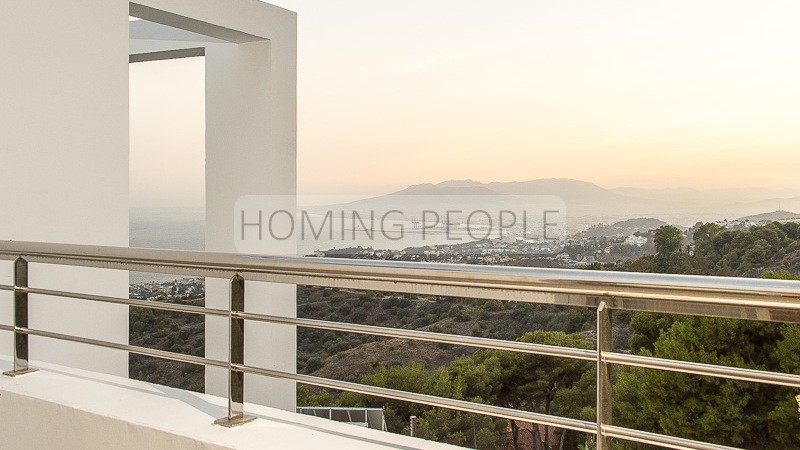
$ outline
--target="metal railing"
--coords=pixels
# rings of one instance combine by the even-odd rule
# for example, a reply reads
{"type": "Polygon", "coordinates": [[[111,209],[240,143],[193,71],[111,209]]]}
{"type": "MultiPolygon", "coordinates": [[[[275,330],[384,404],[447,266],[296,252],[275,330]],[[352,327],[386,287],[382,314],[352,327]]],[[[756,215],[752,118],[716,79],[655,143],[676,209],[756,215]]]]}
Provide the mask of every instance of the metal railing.
{"type": "Polygon", "coordinates": [[[228,415],[214,423],[233,427],[254,419],[244,413],[244,374],[255,374],[322,387],[568,429],[596,435],[599,450],[610,449],[612,437],[678,449],[727,449],[731,447],[612,426],[610,365],[623,365],[800,388],[800,376],[781,373],[663,359],[618,353],[612,351],[611,310],[644,311],[793,323],[800,323],[800,283],[791,281],[587,271],[578,270],[456,265],[310,258],[262,257],[216,253],[0,241],[0,259],[14,260],[14,285],[0,285],[0,290],[14,291],[14,326],[0,326],[0,330],[14,333],[14,369],[5,375],[15,376],[36,371],[28,365],[28,336],[37,336],[120,350],[169,360],[226,368],[229,375],[228,415]],[[592,361],[597,365],[597,421],[591,422],[318,377],[249,366],[244,363],[244,327],[247,321],[269,323],[502,350],[592,361]],[[596,308],[597,314],[597,350],[578,349],[476,337],[319,320],[273,316],[246,312],[244,302],[244,280],[457,297],[488,299],[596,308]],[[230,319],[230,345],[228,362],[38,330],[28,327],[28,294],[34,294],[222,317],[230,319]],[[227,310],[42,289],[28,286],[28,263],[43,263],[230,279],[230,306],[227,310]]]}

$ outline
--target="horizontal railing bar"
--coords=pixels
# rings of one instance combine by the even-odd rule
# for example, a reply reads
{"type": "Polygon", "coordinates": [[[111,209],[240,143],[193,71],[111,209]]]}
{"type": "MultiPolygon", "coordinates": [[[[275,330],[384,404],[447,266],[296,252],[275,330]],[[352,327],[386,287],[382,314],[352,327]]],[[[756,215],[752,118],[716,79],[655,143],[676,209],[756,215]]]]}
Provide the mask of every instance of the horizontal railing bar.
{"type": "Polygon", "coordinates": [[[15,330],[13,326],[5,325],[0,325],[0,331],[5,331],[14,332],[15,330]]]}
{"type": "Polygon", "coordinates": [[[641,431],[615,426],[607,425],[603,425],[603,434],[607,436],[628,440],[680,450],[739,450],[738,448],[680,438],[676,437],[641,431]]]}
{"type": "Polygon", "coordinates": [[[602,356],[604,361],[610,363],[691,374],[725,378],[744,381],[794,387],[800,387],[800,375],[796,375],[749,369],[674,360],[616,353],[604,353],[602,356]]]}
{"type": "Polygon", "coordinates": [[[466,346],[552,356],[591,361],[596,361],[597,353],[593,350],[554,346],[476,337],[414,330],[409,330],[366,325],[299,318],[292,318],[250,313],[233,312],[232,316],[241,319],[280,324],[291,325],[342,332],[349,332],[370,335],[466,346]]]}
{"type": "Polygon", "coordinates": [[[234,264],[221,264],[217,261],[210,260],[205,264],[195,256],[204,254],[224,256],[226,253],[218,253],[191,251],[83,245],[24,242],[20,241],[0,241],[0,260],[13,260],[22,256],[29,262],[73,266],[135,271],[165,274],[228,279],[237,273],[234,264]],[[9,250],[8,246],[16,249],[25,248],[21,251],[9,250]],[[63,251],[54,251],[53,246],[63,251]],[[159,253],[162,257],[151,257],[159,253]],[[81,248],[90,249],[82,252],[81,248]],[[118,251],[126,252],[120,255],[118,251]],[[166,257],[169,253],[173,257],[166,257]]]}
{"type": "Polygon", "coordinates": [[[581,306],[596,306],[602,297],[615,309],[631,309],[661,312],[680,312],[682,307],[675,302],[732,307],[736,311],[723,311],[716,314],[746,318],[770,317],[769,310],[782,310],[797,315],[800,310],[800,284],[786,280],[740,279],[719,277],[591,271],[568,269],[553,269],[351,260],[316,258],[258,257],[216,253],[0,241],[0,258],[11,259],[22,256],[31,262],[91,266],[129,270],[150,270],[161,273],[190,273],[197,276],[226,277],[239,271],[249,280],[401,292],[434,295],[471,297],[581,306]]]}
{"type": "MultiPolygon", "coordinates": [[[[349,411],[347,410],[353,411],[354,407],[347,407],[325,406],[298,406],[295,408],[306,410],[324,410],[345,411],[349,411]]],[[[377,407],[373,408],[365,407],[355,407],[355,409],[362,411],[366,410],[371,411],[381,411],[384,409],[377,407]]]]}
{"type": "Polygon", "coordinates": [[[330,379],[308,375],[296,374],[273,370],[253,367],[240,364],[232,364],[233,369],[241,372],[289,380],[320,387],[347,391],[397,400],[405,401],[472,413],[488,415],[500,418],[523,421],[569,429],[581,432],[596,434],[596,424],[585,421],[517,410],[501,407],[408,392],[330,379]]]}
{"type": "Polygon", "coordinates": [[[16,288],[12,285],[0,285],[0,291],[14,291],[15,289],[16,288]]]}
{"type": "Polygon", "coordinates": [[[133,306],[151,309],[160,310],[217,316],[228,317],[229,313],[227,310],[216,309],[196,306],[162,302],[133,299],[127,299],[89,294],[34,288],[21,288],[20,291],[32,294],[78,299],[100,302],[133,306]]]}
{"type": "Polygon", "coordinates": [[[229,367],[228,363],[222,361],[165,351],[124,344],[115,343],[93,339],[27,328],[18,328],[11,328],[17,332],[29,335],[84,344],[111,349],[127,351],[136,354],[187,363],[212,366],[225,368],[229,367]]]}

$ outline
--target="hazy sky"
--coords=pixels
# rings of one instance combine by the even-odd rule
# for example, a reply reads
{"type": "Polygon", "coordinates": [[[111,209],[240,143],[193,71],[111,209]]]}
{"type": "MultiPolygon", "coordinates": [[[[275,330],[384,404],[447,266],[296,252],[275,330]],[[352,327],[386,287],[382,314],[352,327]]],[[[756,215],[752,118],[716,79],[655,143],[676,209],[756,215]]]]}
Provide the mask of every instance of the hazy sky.
{"type": "Polygon", "coordinates": [[[130,190],[132,207],[204,207],[205,149],[205,115],[204,58],[198,57],[174,60],[136,63],[130,65],[130,190]]]}
{"type": "Polygon", "coordinates": [[[705,0],[657,2],[646,1],[430,0],[273,0],[274,4],[299,12],[299,188],[302,193],[336,192],[349,193],[393,191],[414,183],[470,178],[480,181],[505,181],[563,177],[593,181],[603,186],[698,187],[756,186],[800,188],[797,173],[800,166],[800,1],[705,0]]]}

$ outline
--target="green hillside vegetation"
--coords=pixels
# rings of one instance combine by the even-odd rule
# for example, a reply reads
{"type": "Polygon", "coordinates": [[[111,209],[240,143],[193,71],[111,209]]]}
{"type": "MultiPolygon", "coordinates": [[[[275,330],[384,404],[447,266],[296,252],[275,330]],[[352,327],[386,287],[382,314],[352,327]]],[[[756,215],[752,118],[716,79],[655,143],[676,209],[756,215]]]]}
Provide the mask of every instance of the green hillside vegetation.
{"type": "Polygon", "coordinates": [[[672,226],[660,227],[656,235],[656,254],[647,256],[634,260],[605,264],[596,264],[589,268],[596,270],[612,270],[724,276],[732,276],[761,277],[766,270],[787,270],[796,274],[800,268],[800,223],[774,223],[743,230],[729,230],[715,223],[697,224],[688,232],[693,238],[695,246],[695,256],[690,256],[683,245],[688,243],[681,231],[672,226]]]}
{"type": "MultiPolygon", "coordinates": [[[[323,320],[348,322],[389,327],[513,340],[530,330],[557,330],[572,333],[594,329],[595,312],[591,309],[470,299],[421,296],[394,293],[342,290],[301,285],[298,289],[298,316],[323,320]]],[[[363,375],[378,368],[380,363],[392,365],[420,362],[428,369],[434,370],[450,362],[455,357],[473,352],[469,348],[448,346],[304,328],[298,328],[298,372],[325,376],[337,375],[348,381],[357,381],[363,375]],[[348,357],[354,354],[360,355],[357,359],[348,357]]],[[[625,344],[627,337],[626,330],[620,329],[617,334],[621,336],[618,340],[625,344]]]]}
{"type": "MultiPolygon", "coordinates": [[[[203,357],[205,337],[204,330],[205,321],[202,315],[165,311],[136,307],[131,307],[129,317],[130,328],[129,341],[131,345],[203,357]]],[[[204,370],[202,366],[140,355],[129,354],[129,376],[134,379],[150,382],[157,384],[200,392],[204,392],[204,370]]],[[[192,298],[188,299],[169,299],[164,301],[196,306],[204,306],[204,298],[192,298]]]]}

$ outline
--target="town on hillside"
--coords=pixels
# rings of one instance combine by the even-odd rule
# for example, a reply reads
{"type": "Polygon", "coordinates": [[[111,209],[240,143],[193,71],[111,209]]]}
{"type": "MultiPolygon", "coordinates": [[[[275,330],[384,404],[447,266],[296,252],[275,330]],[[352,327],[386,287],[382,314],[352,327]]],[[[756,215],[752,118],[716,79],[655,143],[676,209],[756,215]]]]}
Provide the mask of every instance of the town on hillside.
{"type": "MultiPolygon", "coordinates": [[[[316,251],[312,256],[320,257],[466,264],[577,268],[587,267],[597,263],[612,263],[627,260],[633,260],[655,252],[654,235],[657,229],[668,224],[661,220],[649,218],[634,218],[610,224],[597,224],[558,240],[528,240],[512,235],[501,238],[482,239],[469,242],[411,247],[400,250],[380,249],[359,246],[316,251]]],[[[783,211],[777,211],[731,220],[722,220],[713,223],[727,230],[742,230],[765,225],[773,222],[786,223],[792,222],[800,223],[800,214],[783,211]]],[[[692,227],[678,227],[683,233],[686,252],[691,256],[694,252],[693,235],[700,223],[692,227]]]]}

